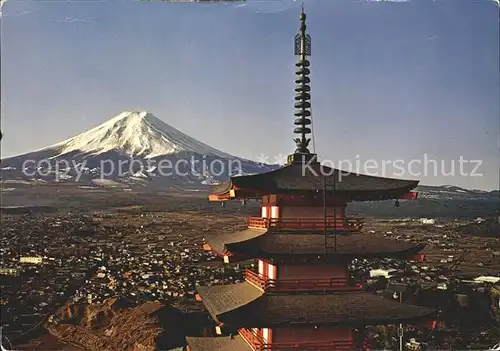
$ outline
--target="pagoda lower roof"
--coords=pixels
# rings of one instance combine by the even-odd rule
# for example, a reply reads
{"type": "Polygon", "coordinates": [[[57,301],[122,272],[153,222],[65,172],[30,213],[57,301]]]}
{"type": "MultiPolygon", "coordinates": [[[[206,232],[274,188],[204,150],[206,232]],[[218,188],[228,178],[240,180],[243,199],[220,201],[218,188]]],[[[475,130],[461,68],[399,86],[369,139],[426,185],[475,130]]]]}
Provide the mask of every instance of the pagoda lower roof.
{"type": "Polygon", "coordinates": [[[208,311],[215,320],[235,328],[266,328],[295,325],[349,325],[353,326],[404,323],[416,322],[428,319],[435,314],[434,310],[424,307],[409,305],[383,298],[364,291],[343,292],[290,294],[292,293],[269,294],[249,283],[243,283],[206,287],[198,287],[198,292],[208,311]]]}
{"type": "Polygon", "coordinates": [[[295,163],[264,173],[231,177],[229,181],[212,187],[213,195],[230,197],[231,191],[240,191],[243,197],[252,197],[248,194],[254,194],[260,196],[270,194],[304,193],[321,191],[324,187],[325,175],[329,191],[331,191],[335,180],[335,193],[349,200],[355,200],[359,201],[391,199],[399,198],[417,186],[420,181],[410,180],[404,180],[366,175],[355,173],[350,173],[320,165],[320,163],[314,163],[308,166],[301,163],[295,163]]]}
{"type": "Polygon", "coordinates": [[[208,286],[200,286],[196,288],[202,299],[207,299],[208,303],[205,303],[205,306],[211,315],[214,317],[219,314],[231,311],[239,308],[259,298],[263,295],[263,291],[246,282],[240,283],[224,285],[208,286]]]}
{"type": "Polygon", "coordinates": [[[410,242],[393,240],[381,237],[375,237],[370,234],[331,235],[327,235],[325,252],[325,234],[301,234],[271,231],[264,229],[247,229],[242,231],[208,235],[206,239],[213,251],[220,254],[239,253],[250,256],[266,258],[275,256],[298,255],[322,255],[326,253],[330,256],[363,257],[384,257],[403,258],[411,254],[415,254],[423,250],[426,244],[417,244],[410,242]]]}
{"type": "Polygon", "coordinates": [[[188,337],[186,338],[188,346],[190,351],[251,351],[253,350],[249,345],[240,335],[237,335],[232,338],[230,337],[188,337]]]}

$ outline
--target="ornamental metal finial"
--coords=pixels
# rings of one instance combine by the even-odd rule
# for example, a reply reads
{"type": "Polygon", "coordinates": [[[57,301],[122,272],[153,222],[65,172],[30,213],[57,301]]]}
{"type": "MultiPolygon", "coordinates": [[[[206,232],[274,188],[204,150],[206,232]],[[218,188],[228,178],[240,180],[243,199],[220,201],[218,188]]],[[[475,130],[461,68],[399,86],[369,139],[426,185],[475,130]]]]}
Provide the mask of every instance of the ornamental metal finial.
{"type": "Polygon", "coordinates": [[[310,107],[311,107],[310,98],[310,80],[309,76],[310,72],[309,68],[310,64],[306,57],[311,56],[311,38],[306,32],[306,15],[304,11],[304,5],[302,1],[301,9],[299,33],[295,37],[295,43],[294,52],[299,58],[296,63],[296,75],[295,84],[296,82],[295,110],[294,114],[296,118],[294,123],[296,126],[294,133],[300,136],[294,139],[297,148],[294,153],[305,154],[310,154],[308,147],[311,139],[306,136],[312,132],[309,126],[311,122],[310,118],[311,114],[310,107]]]}

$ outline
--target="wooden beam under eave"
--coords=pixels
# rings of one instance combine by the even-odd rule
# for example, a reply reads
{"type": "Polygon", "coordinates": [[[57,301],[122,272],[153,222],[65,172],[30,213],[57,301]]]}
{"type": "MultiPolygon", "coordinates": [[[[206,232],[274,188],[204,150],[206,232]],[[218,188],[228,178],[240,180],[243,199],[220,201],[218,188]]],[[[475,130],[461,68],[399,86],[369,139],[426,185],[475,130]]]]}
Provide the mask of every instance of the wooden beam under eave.
{"type": "Polygon", "coordinates": [[[221,201],[219,198],[219,196],[214,194],[210,194],[212,195],[209,195],[208,199],[210,202],[221,201]]]}
{"type": "Polygon", "coordinates": [[[234,185],[228,192],[221,194],[210,194],[207,199],[211,202],[220,202],[227,201],[233,199],[259,199],[263,196],[259,192],[251,189],[242,189],[234,185]]]}
{"type": "Polygon", "coordinates": [[[244,190],[238,189],[234,189],[230,191],[230,194],[231,198],[242,199],[260,199],[262,198],[262,194],[257,191],[256,191],[249,189],[242,189],[244,190]]]}
{"type": "Polygon", "coordinates": [[[220,195],[216,194],[210,194],[208,198],[210,202],[220,202],[229,200],[230,198],[229,194],[224,194],[220,195]]]}
{"type": "Polygon", "coordinates": [[[399,199],[404,200],[416,200],[418,196],[418,192],[408,192],[399,198],[399,199]]]}
{"type": "Polygon", "coordinates": [[[421,262],[419,263],[425,262],[425,255],[421,253],[416,253],[418,254],[412,254],[407,257],[407,260],[412,261],[421,262]]]}

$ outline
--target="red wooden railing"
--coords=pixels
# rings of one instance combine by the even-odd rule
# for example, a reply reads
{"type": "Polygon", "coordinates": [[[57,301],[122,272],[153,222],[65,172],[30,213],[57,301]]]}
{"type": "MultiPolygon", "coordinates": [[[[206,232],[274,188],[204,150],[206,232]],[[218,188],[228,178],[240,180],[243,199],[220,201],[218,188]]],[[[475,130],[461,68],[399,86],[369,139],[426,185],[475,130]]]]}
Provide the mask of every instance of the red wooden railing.
{"type": "MultiPolygon", "coordinates": [[[[248,228],[273,228],[293,230],[323,230],[325,227],[325,223],[324,219],[318,218],[277,219],[264,218],[260,217],[248,217],[248,228]]],[[[360,231],[362,227],[362,218],[348,218],[344,219],[340,218],[335,219],[333,218],[327,218],[326,223],[326,228],[330,230],[347,231],[351,232],[360,231]]]]}
{"type": "Polygon", "coordinates": [[[251,228],[268,228],[270,223],[269,220],[266,219],[261,217],[248,217],[248,227],[251,228]]]}
{"type": "Polygon", "coordinates": [[[322,290],[358,290],[362,287],[357,286],[355,287],[348,285],[348,278],[314,279],[270,279],[256,272],[246,269],[245,272],[245,279],[249,282],[266,291],[299,291],[322,290]]]}
{"type": "Polygon", "coordinates": [[[245,280],[251,283],[264,290],[268,290],[268,285],[267,281],[263,276],[259,275],[259,274],[247,269],[245,269],[245,280]]]}
{"type": "Polygon", "coordinates": [[[240,329],[239,333],[250,345],[255,350],[290,350],[294,349],[299,350],[353,350],[353,342],[349,340],[341,341],[309,341],[295,342],[267,343],[262,336],[256,335],[254,331],[249,329],[240,329]]]}

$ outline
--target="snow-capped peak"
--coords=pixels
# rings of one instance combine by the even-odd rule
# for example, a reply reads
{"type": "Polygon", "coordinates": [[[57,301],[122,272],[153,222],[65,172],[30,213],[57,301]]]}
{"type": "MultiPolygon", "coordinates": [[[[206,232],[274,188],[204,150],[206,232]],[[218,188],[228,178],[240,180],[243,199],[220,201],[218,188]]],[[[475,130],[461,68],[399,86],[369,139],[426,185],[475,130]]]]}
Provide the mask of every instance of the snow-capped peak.
{"type": "Polygon", "coordinates": [[[150,158],[178,153],[183,151],[226,158],[234,158],[234,157],[209,146],[183,133],[149,113],[144,111],[126,111],[98,126],[83,133],[54,145],[48,148],[58,148],[59,156],[73,152],[81,152],[96,155],[110,151],[119,151],[132,156],[140,156],[146,158],[150,158]]]}

